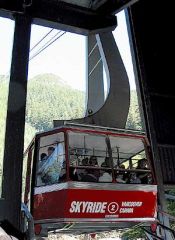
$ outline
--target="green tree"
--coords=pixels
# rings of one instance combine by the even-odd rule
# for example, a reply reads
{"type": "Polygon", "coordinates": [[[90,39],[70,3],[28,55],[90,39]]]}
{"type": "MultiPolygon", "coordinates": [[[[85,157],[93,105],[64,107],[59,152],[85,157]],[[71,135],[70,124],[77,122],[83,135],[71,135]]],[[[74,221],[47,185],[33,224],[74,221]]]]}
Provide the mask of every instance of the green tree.
{"type": "Polygon", "coordinates": [[[58,119],[67,119],[78,118],[83,116],[84,108],[84,99],[85,97],[83,92],[73,89],[65,83],[59,77],[52,74],[48,75],[49,74],[43,74],[45,75],[40,75],[30,80],[28,85],[27,108],[26,121],[39,131],[43,130],[47,130],[52,128],[52,121],[58,119]]]}
{"type": "Polygon", "coordinates": [[[144,233],[144,230],[142,228],[136,227],[134,227],[130,229],[125,231],[122,235],[122,238],[126,240],[137,240],[138,238],[147,239],[144,233]]]}

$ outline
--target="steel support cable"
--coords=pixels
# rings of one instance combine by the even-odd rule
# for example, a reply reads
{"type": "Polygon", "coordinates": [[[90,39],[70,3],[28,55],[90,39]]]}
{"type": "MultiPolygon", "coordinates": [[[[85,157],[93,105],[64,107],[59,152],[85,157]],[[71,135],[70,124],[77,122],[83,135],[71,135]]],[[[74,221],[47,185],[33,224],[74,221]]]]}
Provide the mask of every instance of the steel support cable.
{"type": "Polygon", "coordinates": [[[57,35],[61,33],[61,31],[58,32],[47,41],[44,45],[40,47],[38,51],[33,54],[33,57],[35,55],[40,51],[52,41],[57,35]]]}
{"type": "Polygon", "coordinates": [[[52,29],[40,39],[30,50],[30,52],[34,50],[32,49],[35,49],[47,36],[55,29],[52,29]]]}
{"type": "MultiPolygon", "coordinates": [[[[30,57],[30,59],[35,57],[35,55],[38,55],[41,51],[42,53],[42,48],[44,51],[44,49],[52,40],[56,38],[57,35],[61,33],[61,31],[58,32],[47,41],[44,45],[40,47],[38,51],[33,54],[34,55],[30,57]]],[[[30,61],[30,60],[29,59],[29,61],[30,61]]]]}
{"type": "MultiPolygon", "coordinates": [[[[35,49],[47,36],[55,29],[51,29],[48,33],[41,38],[30,50],[30,52],[34,50],[32,49],[35,49]]],[[[9,75],[9,70],[8,72],[4,75],[9,75]]],[[[59,32],[61,32],[60,30],[59,32]]],[[[28,6],[28,5],[27,4],[27,6],[28,6]]],[[[50,41],[50,40],[49,39],[49,41],[50,41]]]]}
{"type": "Polygon", "coordinates": [[[48,45],[48,41],[46,46],[46,43],[37,53],[32,56],[29,60],[30,61],[37,56],[43,51],[47,48],[57,40],[63,36],[66,32],[63,32],[63,33],[53,40],[54,41],[49,40],[50,43],[48,45]]]}
{"type": "MultiPolygon", "coordinates": [[[[44,45],[39,48],[38,52],[42,49],[48,44],[57,36],[59,36],[57,35],[61,33],[61,31],[58,32],[47,41],[44,45]]],[[[36,54],[35,52],[34,54],[36,54]]]]}

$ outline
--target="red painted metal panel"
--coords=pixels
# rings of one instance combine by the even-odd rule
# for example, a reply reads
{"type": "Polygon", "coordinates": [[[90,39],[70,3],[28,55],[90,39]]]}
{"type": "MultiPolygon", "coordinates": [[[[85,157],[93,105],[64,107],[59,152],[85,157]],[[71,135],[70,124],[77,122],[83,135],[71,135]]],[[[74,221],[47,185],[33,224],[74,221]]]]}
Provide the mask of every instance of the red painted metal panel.
{"type": "Polygon", "coordinates": [[[66,210],[65,208],[65,204],[67,200],[67,190],[64,189],[64,190],[57,191],[39,194],[35,195],[34,198],[34,203],[33,214],[34,220],[48,219],[59,218],[63,218],[66,210]]]}
{"type": "Polygon", "coordinates": [[[152,191],[133,191],[125,191],[119,190],[115,191],[107,190],[76,189],[75,189],[68,189],[57,191],[44,193],[35,195],[34,200],[34,211],[33,215],[35,220],[50,219],[65,219],[63,218],[70,219],[94,219],[92,220],[104,219],[104,221],[112,221],[117,221],[118,219],[127,221],[127,219],[150,218],[155,218],[156,211],[157,197],[157,193],[152,191]]]}

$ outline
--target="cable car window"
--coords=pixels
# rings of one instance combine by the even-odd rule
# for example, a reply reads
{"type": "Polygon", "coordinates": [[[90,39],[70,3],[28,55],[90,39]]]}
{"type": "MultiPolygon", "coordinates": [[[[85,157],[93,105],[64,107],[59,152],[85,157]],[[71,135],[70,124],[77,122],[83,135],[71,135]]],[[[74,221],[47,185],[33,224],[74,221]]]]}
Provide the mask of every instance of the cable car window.
{"type": "Polygon", "coordinates": [[[119,167],[120,164],[125,161],[139,153],[144,150],[144,145],[141,139],[132,138],[117,136],[113,137],[113,135],[110,139],[113,156],[114,162],[114,166],[119,167]]]}
{"type": "Polygon", "coordinates": [[[136,138],[121,137],[117,136],[118,137],[110,137],[111,146],[112,150],[114,164],[115,174],[116,181],[120,183],[145,184],[152,183],[152,178],[149,165],[148,159],[146,158],[145,147],[143,142],[142,139],[136,138]]]}
{"type": "Polygon", "coordinates": [[[76,180],[84,182],[112,182],[112,172],[111,165],[109,160],[108,149],[106,143],[106,137],[108,136],[103,135],[99,135],[84,133],[75,132],[69,131],[69,149],[70,171],[70,180],[76,180]]]}
{"type": "Polygon", "coordinates": [[[56,133],[58,134],[54,134],[46,136],[40,138],[39,145],[38,157],[37,172],[37,178],[36,176],[37,181],[36,185],[39,186],[55,184],[64,181],[66,178],[66,169],[65,154],[64,133],[56,133]]]}
{"type": "Polygon", "coordinates": [[[147,158],[146,160],[145,146],[142,138],[136,138],[117,135],[115,136],[110,136],[99,134],[98,135],[79,132],[75,132],[71,131],[69,134],[69,151],[70,179],[74,181],[93,182],[107,182],[130,183],[141,183],[146,184],[150,183],[152,177],[149,168],[147,158]]]}
{"type": "Polygon", "coordinates": [[[94,135],[82,133],[78,133],[70,132],[69,135],[69,149],[70,165],[72,166],[76,166],[81,164],[83,159],[88,159],[88,165],[99,166],[104,162],[104,158],[105,158],[107,154],[107,150],[105,140],[105,136],[103,135],[94,135]]]}

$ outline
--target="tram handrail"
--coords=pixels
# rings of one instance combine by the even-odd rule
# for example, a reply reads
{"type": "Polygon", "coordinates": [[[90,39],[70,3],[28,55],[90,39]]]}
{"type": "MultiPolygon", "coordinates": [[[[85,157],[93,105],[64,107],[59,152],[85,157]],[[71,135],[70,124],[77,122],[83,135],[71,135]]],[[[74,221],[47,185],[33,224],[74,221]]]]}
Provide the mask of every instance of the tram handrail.
{"type": "MultiPolygon", "coordinates": [[[[110,167],[106,167],[92,166],[82,166],[76,165],[78,166],[69,166],[70,168],[83,169],[87,169],[102,170],[111,170],[111,169],[110,167]]],[[[140,172],[147,173],[151,173],[151,170],[147,169],[149,170],[143,169],[126,169],[118,168],[114,168],[115,171],[124,172],[140,172]]]]}

